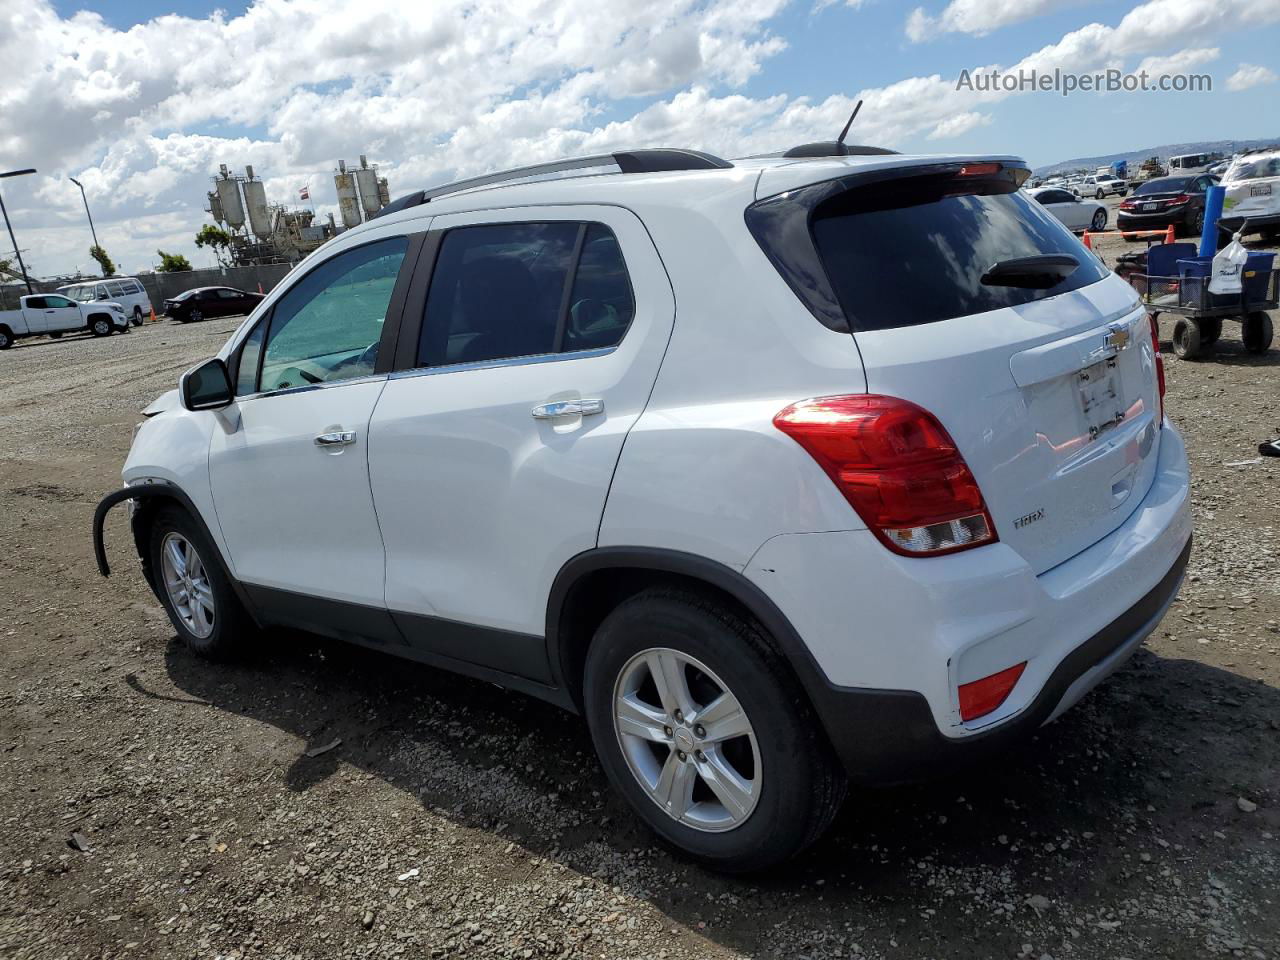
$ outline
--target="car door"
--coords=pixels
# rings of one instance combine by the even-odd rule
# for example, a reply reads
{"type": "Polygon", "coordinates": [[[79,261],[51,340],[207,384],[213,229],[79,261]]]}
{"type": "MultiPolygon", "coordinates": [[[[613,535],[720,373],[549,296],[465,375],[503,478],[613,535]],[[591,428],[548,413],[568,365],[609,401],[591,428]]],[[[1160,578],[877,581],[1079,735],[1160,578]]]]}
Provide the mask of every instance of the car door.
{"type": "Polygon", "coordinates": [[[427,249],[438,246],[428,290],[418,280],[406,311],[396,364],[370,423],[371,480],[387,553],[386,602],[409,642],[423,651],[544,682],[549,678],[543,635],[547,600],[553,580],[566,560],[595,546],[607,491],[625,436],[645,406],[672,328],[675,304],[669,281],[643,223],[628,210],[604,206],[559,206],[435,217],[427,249]]]}
{"type": "Polygon", "coordinates": [[[205,311],[210,315],[223,316],[242,313],[242,296],[239,291],[228,288],[218,288],[212,292],[212,303],[209,311],[205,311]]]}
{"type": "Polygon", "coordinates": [[[379,365],[383,337],[395,334],[385,317],[398,318],[404,290],[398,286],[410,239],[390,231],[339,250],[294,279],[230,357],[238,395],[215,431],[210,446],[209,473],[217,516],[237,575],[268,613],[282,605],[294,607],[284,620],[328,633],[335,633],[336,611],[365,608],[386,615],[383,606],[383,547],[369,486],[367,452],[369,417],[385,385],[389,356],[379,365]]]}
{"type": "Polygon", "coordinates": [[[65,296],[49,294],[44,297],[45,307],[43,312],[44,322],[44,331],[49,332],[57,332],[77,329],[85,326],[79,305],[74,301],[65,296]]]}

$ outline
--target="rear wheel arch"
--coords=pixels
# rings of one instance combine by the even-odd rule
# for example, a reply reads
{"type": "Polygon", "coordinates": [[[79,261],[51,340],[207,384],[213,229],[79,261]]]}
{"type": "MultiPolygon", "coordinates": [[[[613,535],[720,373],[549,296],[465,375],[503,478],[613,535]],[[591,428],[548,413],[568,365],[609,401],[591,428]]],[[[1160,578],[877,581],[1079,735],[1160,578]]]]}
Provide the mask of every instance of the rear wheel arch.
{"type": "Polygon", "coordinates": [[[554,582],[548,604],[546,634],[552,673],[580,711],[583,704],[583,677],[588,649],[599,625],[620,603],[650,588],[678,588],[718,602],[731,611],[758,624],[766,640],[789,665],[810,699],[827,684],[825,675],[789,621],[765,593],[741,573],[714,560],[680,551],[641,547],[607,547],[584,552],[567,562],[554,582]]]}

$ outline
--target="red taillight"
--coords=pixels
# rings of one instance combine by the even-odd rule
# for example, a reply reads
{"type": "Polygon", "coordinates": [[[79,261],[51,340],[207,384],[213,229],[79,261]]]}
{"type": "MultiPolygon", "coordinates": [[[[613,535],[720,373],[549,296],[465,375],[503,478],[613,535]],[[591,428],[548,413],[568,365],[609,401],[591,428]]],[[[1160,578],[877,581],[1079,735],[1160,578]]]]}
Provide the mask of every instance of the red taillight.
{"type": "Polygon", "coordinates": [[[1160,347],[1158,323],[1154,315],[1148,313],[1157,379],[1160,408],[1159,413],[1159,428],[1163,426],[1165,404],[1166,384],[1165,371],[1160,347]]]}
{"type": "Polygon", "coordinates": [[[960,714],[962,721],[969,721],[986,715],[994,711],[1007,699],[1027,665],[1025,661],[989,676],[966,684],[961,684],[958,688],[960,714]]]}
{"type": "Polygon", "coordinates": [[[1137,202],[1132,200],[1124,200],[1119,205],[1120,209],[1129,210],[1134,208],[1137,206],[1137,202]]]}
{"type": "Polygon", "coordinates": [[[956,175],[960,177],[981,176],[988,176],[996,174],[1000,172],[1002,168],[1001,163],[978,163],[976,164],[967,164],[961,167],[956,175]]]}
{"type": "Polygon", "coordinates": [[[798,442],[827,473],[869,528],[893,551],[908,556],[939,555],[996,541],[997,537],[980,488],[949,435],[933,415],[909,401],[879,395],[852,395],[811,399],[788,406],[773,418],[774,425],[798,442]]]}
{"type": "Polygon", "coordinates": [[[1179,205],[1184,204],[1190,201],[1190,196],[1184,194],[1165,201],[1171,205],[1179,205]]]}

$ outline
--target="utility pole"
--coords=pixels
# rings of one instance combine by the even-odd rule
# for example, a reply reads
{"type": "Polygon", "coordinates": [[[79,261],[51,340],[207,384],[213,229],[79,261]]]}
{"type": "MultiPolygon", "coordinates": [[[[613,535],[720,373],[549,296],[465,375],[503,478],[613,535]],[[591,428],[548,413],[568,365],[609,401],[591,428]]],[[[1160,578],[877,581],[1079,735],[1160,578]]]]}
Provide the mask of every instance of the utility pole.
{"type": "MultiPolygon", "coordinates": [[[[94,247],[99,246],[96,236],[96,231],[94,227],[84,188],[80,181],[72,177],[67,178],[80,189],[91,231],[94,247]]],[[[106,273],[104,269],[104,277],[106,273]]]]}
{"type": "MultiPolygon", "coordinates": [[[[13,245],[18,264],[30,295],[34,294],[30,279],[22,259],[11,224],[7,215],[7,210],[4,206],[2,196],[0,196],[0,214],[3,215],[10,238],[13,245]]],[[[36,173],[34,168],[24,169],[0,173],[0,179],[36,173]]]]}

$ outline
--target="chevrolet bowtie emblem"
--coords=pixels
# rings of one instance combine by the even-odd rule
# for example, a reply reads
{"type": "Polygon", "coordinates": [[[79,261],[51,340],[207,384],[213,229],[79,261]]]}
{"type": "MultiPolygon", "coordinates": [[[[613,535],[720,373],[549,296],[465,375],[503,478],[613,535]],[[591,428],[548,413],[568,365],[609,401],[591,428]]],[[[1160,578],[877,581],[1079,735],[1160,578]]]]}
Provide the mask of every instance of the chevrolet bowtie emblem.
{"type": "Polygon", "coordinates": [[[1124,349],[1128,346],[1130,339],[1130,335],[1127,327],[1112,327],[1103,344],[1108,348],[1112,348],[1118,352],[1124,349]]]}

